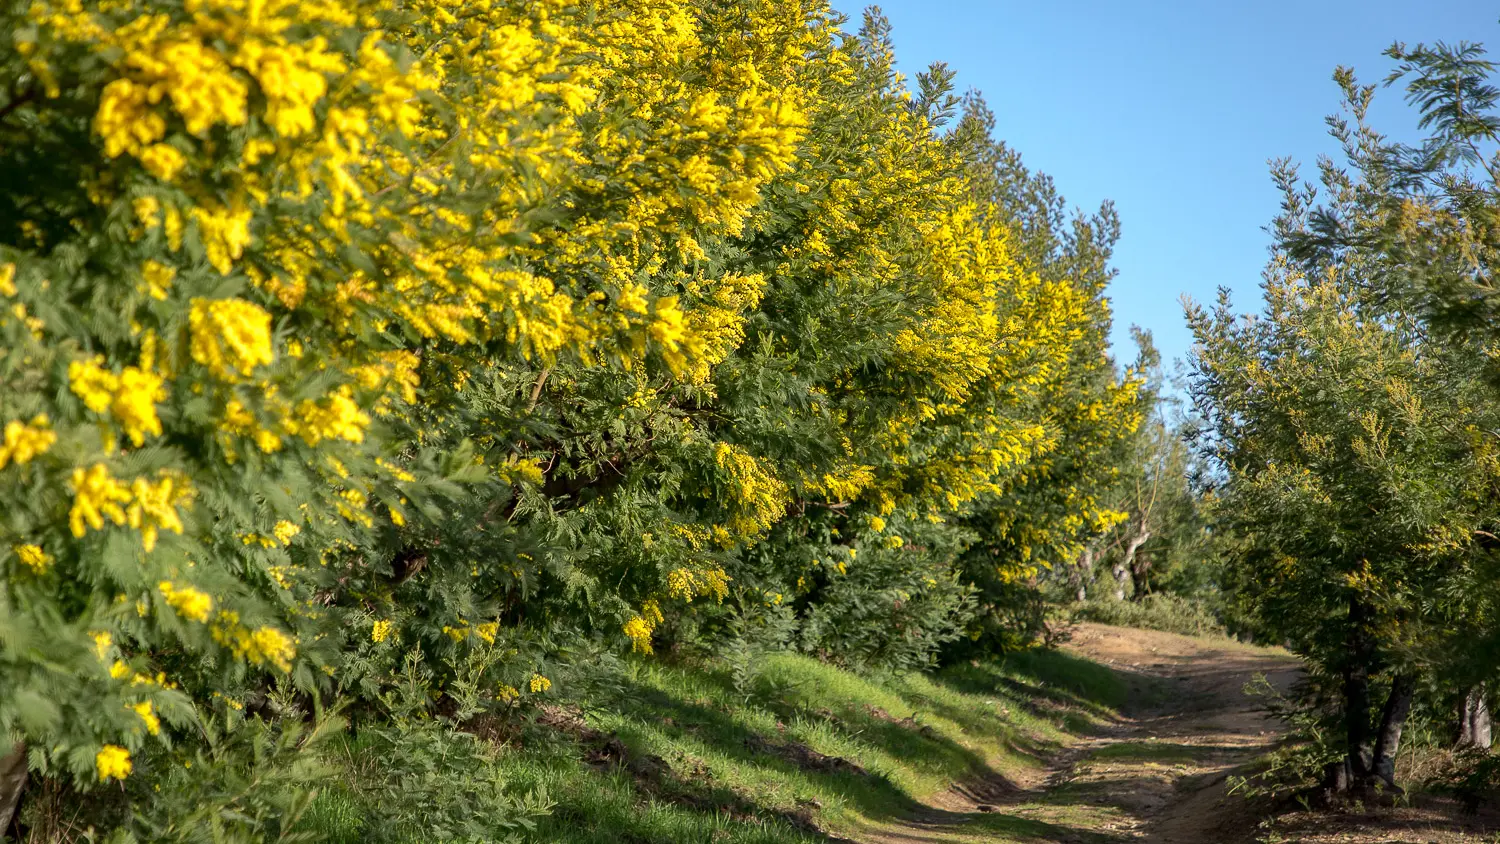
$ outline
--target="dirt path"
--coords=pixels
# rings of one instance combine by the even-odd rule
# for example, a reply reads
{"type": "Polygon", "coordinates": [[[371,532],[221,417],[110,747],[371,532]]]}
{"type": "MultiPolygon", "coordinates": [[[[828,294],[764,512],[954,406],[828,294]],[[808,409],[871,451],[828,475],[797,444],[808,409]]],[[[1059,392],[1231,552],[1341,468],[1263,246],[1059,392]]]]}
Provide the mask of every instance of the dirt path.
{"type": "Polygon", "coordinates": [[[1154,696],[1148,691],[1125,711],[1128,718],[1107,736],[1096,740],[1049,784],[1049,797],[1060,788],[1097,793],[1120,810],[1120,837],[1164,844],[1197,844],[1243,840],[1254,824],[1241,803],[1224,800],[1226,776],[1268,749],[1279,738],[1279,727],[1243,689],[1257,675],[1264,675],[1276,688],[1285,690],[1296,679],[1297,660],[1282,650],[1251,647],[1227,640],[1209,640],[1098,625],[1083,625],[1068,646],[1082,655],[1153,682],[1142,684],[1144,690],[1168,688],[1154,696]]]}
{"type": "Polygon", "coordinates": [[[1297,661],[1283,651],[1148,631],[1084,624],[1077,629],[1066,649],[1119,670],[1130,686],[1130,699],[1120,716],[1097,735],[1066,748],[1048,771],[1009,787],[980,783],[957,787],[934,802],[930,811],[896,828],[883,829],[868,839],[871,844],[923,844],[1018,841],[1185,844],[1221,844],[1254,839],[1254,821],[1240,802],[1223,800],[1227,774],[1264,751],[1277,740],[1277,725],[1256,709],[1256,701],[1242,693],[1246,683],[1261,673],[1282,689],[1296,677],[1297,661]]]}

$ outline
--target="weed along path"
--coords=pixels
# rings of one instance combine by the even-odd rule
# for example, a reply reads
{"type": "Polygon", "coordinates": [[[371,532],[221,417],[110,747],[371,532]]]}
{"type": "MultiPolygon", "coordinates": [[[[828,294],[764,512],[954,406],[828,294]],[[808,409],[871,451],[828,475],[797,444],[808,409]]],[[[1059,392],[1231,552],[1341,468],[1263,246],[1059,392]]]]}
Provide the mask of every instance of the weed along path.
{"type": "MultiPolygon", "coordinates": [[[[1092,717],[1085,728],[1068,727],[1084,736],[1055,749],[1042,766],[964,782],[930,800],[908,820],[867,829],[855,838],[869,844],[966,844],[970,842],[1157,842],[1161,844],[1227,844],[1254,839],[1255,820],[1235,798],[1225,799],[1225,778],[1278,740],[1278,727],[1242,689],[1256,674],[1264,674],[1280,689],[1296,678],[1297,661],[1283,651],[1249,646],[1222,639],[1202,639],[1150,631],[1086,624],[1079,627],[1063,650],[1113,669],[1124,683],[1123,701],[1113,714],[1092,717]]],[[[1061,725],[1073,714],[1060,703],[1054,710],[1061,725]]]]}

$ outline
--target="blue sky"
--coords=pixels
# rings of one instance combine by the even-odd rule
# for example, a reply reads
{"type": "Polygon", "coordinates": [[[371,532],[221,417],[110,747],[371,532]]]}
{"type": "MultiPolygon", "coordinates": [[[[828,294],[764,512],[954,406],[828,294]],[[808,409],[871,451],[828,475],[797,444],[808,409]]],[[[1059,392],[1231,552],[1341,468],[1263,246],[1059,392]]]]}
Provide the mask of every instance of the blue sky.
{"type": "MultiPolygon", "coordinates": [[[[1268,238],[1263,229],[1278,209],[1279,198],[1268,177],[1267,159],[1288,155],[1301,162],[1304,177],[1316,176],[1316,155],[1335,152],[1322,119],[1339,108],[1332,72],[1340,64],[1353,66],[1363,83],[1381,82],[1391,65],[1380,53],[1394,41],[1479,40],[1500,54],[1500,5],[1439,0],[1426,2],[1285,0],[1128,3],[1074,0],[1007,2],[976,0],[888,0],[880,5],[892,22],[899,65],[908,78],[938,60],[957,70],[960,89],[979,88],[997,116],[997,136],[1021,152],[1031,168],[1051,174],[1070,204],[1088,209],[1113,198],[1122,218],[1122,239],[1115,255],[1119,276],[1111,288],[1119,358],[1133,357],[1127,326],[1148,327],[1167,360],[1184,357],[1192,342],[1177,301],[1183,293],[1207,303],[1221,285],[1232,289],[1238,311],[1258,310],[1268,238]]],[[[1415,120],[1395,87],[1378,91],[1372,113],[1377,128],[1404,139],[1415,139],[1415,120]]],[[[856,29],[865,3],[834,0],[856,29]]]]}

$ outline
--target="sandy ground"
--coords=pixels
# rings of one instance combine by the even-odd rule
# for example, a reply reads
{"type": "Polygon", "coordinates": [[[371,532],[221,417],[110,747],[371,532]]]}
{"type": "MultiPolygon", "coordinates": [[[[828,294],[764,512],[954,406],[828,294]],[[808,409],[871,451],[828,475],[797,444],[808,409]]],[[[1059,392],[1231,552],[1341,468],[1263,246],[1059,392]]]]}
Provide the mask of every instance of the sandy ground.
{"type": "Polygon", "coordinates": [[[1128,717],[1115,734],[1096,740],[1105,746],[1085,755],[1080,765],[1063,772],[1060,777],[1096,783],[1119,800],[1127,818],[1121,828],[1132,838],[1160,844],[1200,844],[1246,840],[1255,823],[1246,802],[1226,795],[1226,777],[1271,747],[1280,737],[1280,724],[1261,710],[1261,702],[1245,693],[1245,686],[1258,674],[1283,691],[1297,678],[1297,660],[1282,650],[1252,647],[1225,640],[1211,640],[1098,625],[1082,625],[1069,645],[1075,652],[1126,672],[1165,681],[1175,688],[1162,699],[1141,701],[1127,710],[1128,717]],[[1109,745],[1129,741],[1143,748],[1162,747],[1161,754],[1126,754],[1116,761],[1109,745]]]}

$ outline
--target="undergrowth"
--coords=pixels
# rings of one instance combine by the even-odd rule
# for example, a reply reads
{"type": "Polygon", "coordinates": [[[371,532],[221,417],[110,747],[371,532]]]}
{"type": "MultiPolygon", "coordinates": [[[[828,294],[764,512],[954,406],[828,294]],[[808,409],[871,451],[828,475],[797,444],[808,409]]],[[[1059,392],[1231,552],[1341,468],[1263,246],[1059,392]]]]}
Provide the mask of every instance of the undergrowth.
{"type": "Polygon", "coordinates": [[[1215,616],[1199,602],[1168,593],[1153,593],[1131,601],[1098,599],[1082,602],[1073,610],[1073,617],[1077,620],[1196,636],[1226,636],[1225,628],[1215,616]]]}

